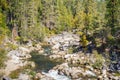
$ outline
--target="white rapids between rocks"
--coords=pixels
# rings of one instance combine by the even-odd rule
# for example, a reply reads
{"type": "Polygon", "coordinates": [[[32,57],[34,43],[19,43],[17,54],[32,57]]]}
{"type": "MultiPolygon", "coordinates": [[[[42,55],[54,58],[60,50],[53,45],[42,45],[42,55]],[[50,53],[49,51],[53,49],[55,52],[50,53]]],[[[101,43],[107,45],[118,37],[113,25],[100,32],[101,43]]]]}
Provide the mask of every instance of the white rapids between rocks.
{"type": "Polygon", "coordinates": [[[50,70],[48,73],[44,72],[41,73],[47,76],[51,77],[56,80],[71,80],[71,79],[64,75],[59,75],[57,70],[50,70]]]}

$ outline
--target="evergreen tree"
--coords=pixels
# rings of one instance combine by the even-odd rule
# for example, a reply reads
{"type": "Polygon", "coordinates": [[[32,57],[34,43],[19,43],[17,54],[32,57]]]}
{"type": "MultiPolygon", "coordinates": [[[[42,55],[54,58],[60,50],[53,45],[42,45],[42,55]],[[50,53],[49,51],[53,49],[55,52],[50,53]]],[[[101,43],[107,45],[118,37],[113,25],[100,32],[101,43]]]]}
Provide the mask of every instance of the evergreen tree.
{"type": "Polygon", "coordinates": [[[97,10],[96,1],[94,0],[83,0],[84,12],[84,16],[85,14],[84,18],[83,22],[84,20],[84,24],[85,28],[84,26],[84,31],[87,35],[88,31],[88,30],[95,28],[94,24],[93,26],[96,16],[97,16],[96,13],[97,15],[97,10]]]}
{"type": "Polygon", "coordinates": [[[106,1],[107,3],[106,7],[107,9],[106,15],[107,23],[107,27],[111,29],[111,33],[114,33],[116,28],[120,26],[119,23],[119,16],[120,12],[119,11],[120,5],[120,1],[118,0],[108,0],[106,1]]]}
{"type": "Polygon", "coordinates": [[[4,46],[2,46],[3,42],[6,42],[4,41],[6,36],[7,36],[8,31],[9,31],[6,25],[6,14],[8,7],[7,1],[5,0],[1,0],[0,3],[0,48],[4,46]]]}
{"type": "Polygon", "coordinates": [[[61,1],[58,0],[58,7],[59,5],[58,10],[59,10],[58,15],[58,29],[64,31],[62,30],[68,31],[72,29],[73,25],[73,17],[72,12],[70,6],[71,8],[71,5],[67,5],[67,3],[70,1],[66,2],[61,0],[61,1]]]}

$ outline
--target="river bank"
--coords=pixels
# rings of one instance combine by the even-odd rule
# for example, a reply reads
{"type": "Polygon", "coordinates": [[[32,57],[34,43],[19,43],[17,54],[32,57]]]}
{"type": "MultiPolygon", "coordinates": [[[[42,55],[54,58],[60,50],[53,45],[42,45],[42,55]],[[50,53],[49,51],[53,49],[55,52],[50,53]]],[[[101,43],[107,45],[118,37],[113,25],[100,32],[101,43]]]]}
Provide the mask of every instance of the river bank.
{"type": "Polygon", "coordinates": [[[81,51],[73,51],[76,49],[80,46],[80,42],[79,44],[80,39],[78,35],[66,32],[64,33],[47,38],[45,40],[47,44],[48,45],[43,45],[43,43],[38,43],[33,46],[30,42],[29,45],[30,46],[20,46],[15,50],[10,51],[7,55],[9,59],[5,62],[6,66],[5,69],[3,69],[4,76],[2,77],[6,78],[9,77],[10,79],[11,80],[37,80],[35,79],[42,80],[89,80],[87,79],[94,80],[114,80],[118,80],[120,79],[120,75],[119,70],[116,72],[110,72],[110,69],[108,65],[109,61],[102,55],[104,54],[100,54],[95,50],[93,50],[93,53],[87,53],[87,54],[81,51]],[[24,66],[28,66],[31,68],[26,67],[26,68],[19,71],[18,73],[19,73],[17,77],[13,79],[10,78],[11,73],[14,73],[14,71],[19,69],[24,66]]]}

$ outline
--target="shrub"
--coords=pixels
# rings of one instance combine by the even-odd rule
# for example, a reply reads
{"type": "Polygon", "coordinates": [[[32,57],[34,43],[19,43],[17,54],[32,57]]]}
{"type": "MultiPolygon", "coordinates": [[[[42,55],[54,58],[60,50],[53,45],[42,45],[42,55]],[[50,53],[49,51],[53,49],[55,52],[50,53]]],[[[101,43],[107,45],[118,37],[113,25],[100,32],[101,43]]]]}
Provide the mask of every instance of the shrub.
{"type": "Polygon", "coordinates": [[[11,43],[7,43],[6,47],[10,48],[8,49],[10,50],[14,50],[18,48],[18,46],[11,43]]]}
{"type": "Polygon", "coordinates": [[[21,69],[17,69],[17,70],[11,72],[9,76],[13,79],[18,78],[19,75],[21,71],[21,69]]]}
{"type": "Polygon", "coordinates": [[[0,68],[5,66],[4,61],[7,59],[6,54],[7,54],[6,50],[5,50],[1,48],[0,49],[0,68]]]}
{"type": "Polygon", "coordinates": [[[71,46],[68,50],[68,53],[71,54],[72,54],[74,50],[73,49],[71,46]]]}
{"type": "Polygon", "coordinates": [[[97,54],[99,53],[95,50],[94,49],[93,53],[95,60],[92,66],[95,68],[97,68],[101,69],[103,65],[104,61],[104,59],[102,55],[101,54],[97,54]]]}

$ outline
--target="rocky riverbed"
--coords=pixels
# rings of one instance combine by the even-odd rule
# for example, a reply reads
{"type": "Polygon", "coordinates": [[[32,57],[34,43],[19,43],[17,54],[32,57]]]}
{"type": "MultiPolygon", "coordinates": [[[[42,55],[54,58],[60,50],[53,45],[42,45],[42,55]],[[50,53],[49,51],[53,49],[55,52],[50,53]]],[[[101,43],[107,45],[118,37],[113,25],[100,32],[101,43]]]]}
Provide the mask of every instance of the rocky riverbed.
{"type": "Polygon", "coordinates": [[[75,52],[72,50],[71,52],[71,46],[73,50],[74,49],[78,48],[80,45],[79,40],[80,42],[80,39],[78,35],[70,33],[64,32],[64,33],[53,36],[49,38],[46,38],[45,41],[50,45],[47,47],[43,46],[42,43],[37,43],[39,44],[34,45],[34,48],[30,43],[29,46],[21,46],[19,47],[15,50],[10,51],[7,56],[8,56],[9,60],[6,61],[6,66],[4,70],[3,71],[5,74],[5,76],[6,80],[12,80],[14,79],[8,79],[8,78],[9,74],[13,71],[22,67],[26,65],[30,65],[30,66],[35,68],[31,70],[27,69],[25,70],[28,72],[21,73],[20,72],[18,78],[17,78],[13,80],[116,80],[120,80],[120,75],[119,71],[115,72],[110,72],[110,70],[108,66],[109,65],[106,59],[102,54],[98,54],[96,50],[94,50],[92,54],[88,53],[89,54],[86,54],[80,51],[75,52]],[[34,53],[32,52],[34,55],[30,54],[31,51],[35,51],[34,53]],[[60,61],[61,60],[63,61],[60,61]]]}

